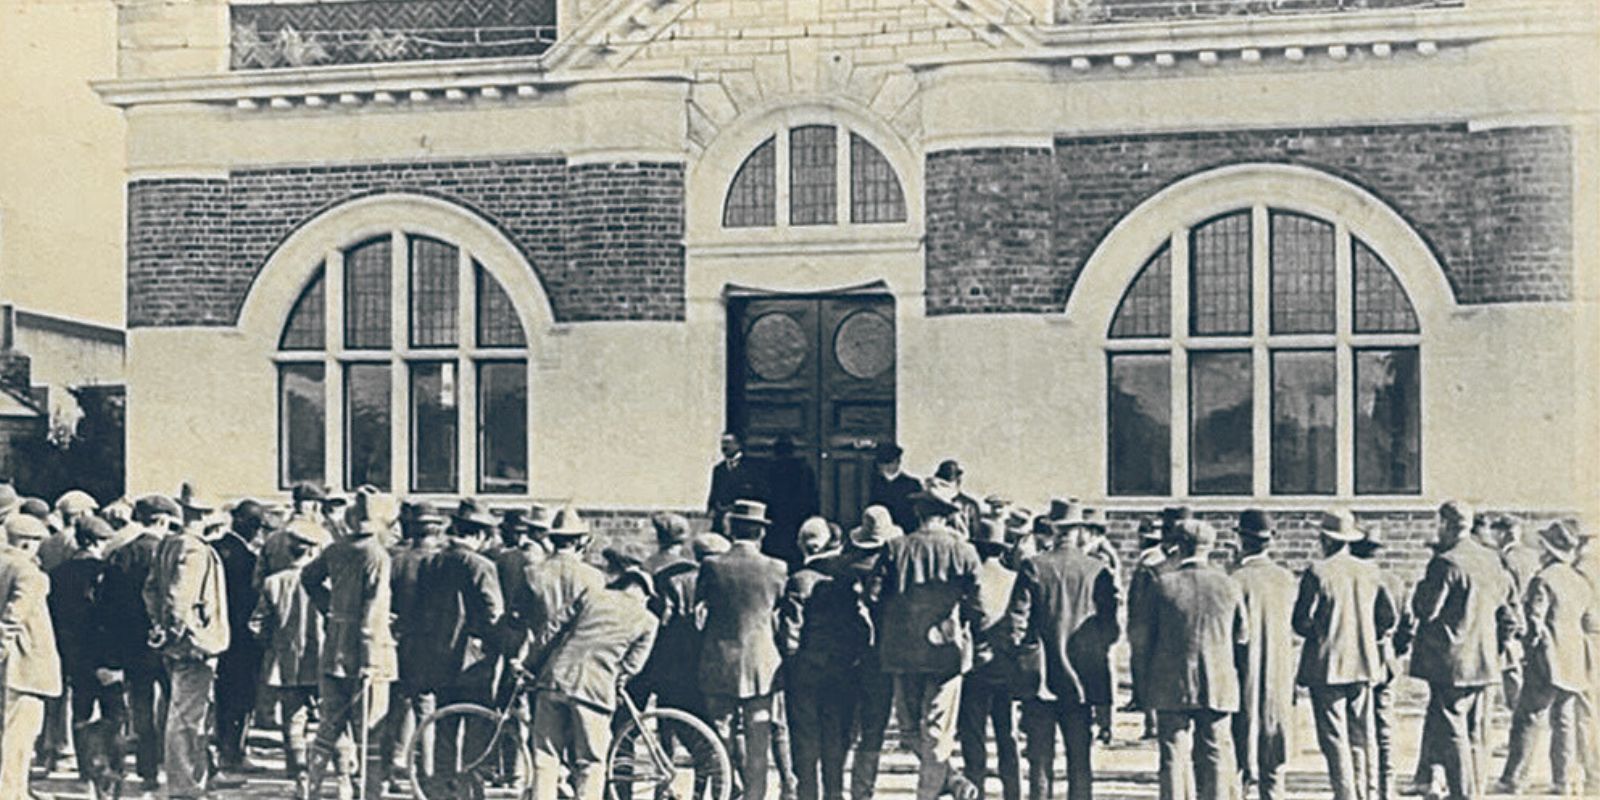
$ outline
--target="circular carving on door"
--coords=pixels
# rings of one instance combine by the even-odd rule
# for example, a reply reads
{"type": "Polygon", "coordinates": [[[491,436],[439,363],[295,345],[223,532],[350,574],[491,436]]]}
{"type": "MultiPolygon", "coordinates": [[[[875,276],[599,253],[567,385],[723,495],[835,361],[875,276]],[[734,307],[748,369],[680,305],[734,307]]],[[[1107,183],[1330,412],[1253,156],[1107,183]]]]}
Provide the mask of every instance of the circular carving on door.
{"type": "Polygon", "coordinates": [[[895,356],[894,329],[889,319],[876,312],[863,310],[849,315],[837,329],[834,344],[835,357],[843,370],[851,376],[865,380],[879,376],[893,365],[895,356]]]}
{"type": "Polygon", "coordinates": [[[769,381],[781,381],[792,377],[804,363],[808,348],[807,338],[801,325],[791,317],[779,312],[769,312],[758,317],[752,324],[746,339],[746,358],[749,369],[762,379],[769,381]]]}

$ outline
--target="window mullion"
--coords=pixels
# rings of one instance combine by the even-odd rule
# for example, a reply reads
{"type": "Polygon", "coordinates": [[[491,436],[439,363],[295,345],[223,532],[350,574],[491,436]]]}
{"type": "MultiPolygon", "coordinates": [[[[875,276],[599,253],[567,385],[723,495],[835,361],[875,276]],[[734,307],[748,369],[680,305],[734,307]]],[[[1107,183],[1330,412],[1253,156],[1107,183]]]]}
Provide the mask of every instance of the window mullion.
{"type": "Polygon", "coordinates": [[[853,154],[850,149],[849,130],[845,125],[834,125],[836,141],[835,162],[835,201],[836,211],[835,224],[841,225],[849,224],[853,189],[850,172],[853,154]]]}
{"type": "Polygon", "coordinates": [[[774,136],[774,201],[776,205],[775,222],[777,228],[785,228],[791,226],[790,213],[790,163],[789,130],[781,127],[774,136]]]}
{"type": "Polygon", "coordinates": [[[1252,416],[1253,496],[1266,497],[1271,492],[1271,376],[1268,342],[1270,331],[1270,223],[1268,210],[1263,204],[1252,207],[1251,244],[1251,279],[1252,381],[1252,416]]]}
{"type": "Polygon", "coordinates": [[[1342,223],[1335,222],[1335,330],[1339,343],[1335,348],[1335,395],[1336,491],[1339,496],[1352,496],[1354,492],[1355,435],[1354,430],[1354,373],[1353,354],[1350,347],[1353,327],[1353,251],[1348,228],[1342,223]]]}
{"type": "Polygon", "coordinates": [[[408,490],[411,485],[410,429],[411,413],[409,398],[410,374],[403,356],[409,343],[410,311],[408,290],[410,279],[410,258],[405,234],[399,230],[392,232],[391,261],[391,405],[392,411],[390,452],[391,464],[390,473],[391,489],[397,492],[408,490]]]}
{"type": "Polygon", "coordinates": [[[344,378],[340,359],[344,346],[344,331],[343,324],[345,271],[343,252],[333,248],[326,254],[324,262],[324,340],[327,353],[324,369],[324,483],[331,485],[342,485],[343,465],[345,461],[344,378]]]}
{"type": "MultiPolygon", "coordinates": [[[[464,494],[476,494],[480,489],[477,463],[478,441],[478,411],[475,362],[462,357],[458,362],[458,384],[457,487],[464,494]]],[[[457,313],[458,328],[457,339],[463,349],[475,343],[475,326],[476,312],[475,293],[476,283],[471,256],[465,248],[458,248],[457,313]]]]}
{"type": "Polygon", "coordinates": [[[1171,234],[1171,330],[1173,334],[1170,363],[1171,424],[1170,428],[1171,494],[1175,497],[1187,497],[1189,493],[1189,415],[1187,345],[1189,330],[1189,287],[1190,265],[1189,238],[1187,229],[1179,229],[1171,234]]]}

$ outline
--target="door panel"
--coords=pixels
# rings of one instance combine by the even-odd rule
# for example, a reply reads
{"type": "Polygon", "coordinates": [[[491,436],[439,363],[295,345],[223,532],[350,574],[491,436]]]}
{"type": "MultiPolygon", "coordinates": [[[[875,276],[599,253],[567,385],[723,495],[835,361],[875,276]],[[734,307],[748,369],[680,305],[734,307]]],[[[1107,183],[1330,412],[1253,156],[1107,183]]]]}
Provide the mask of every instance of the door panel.
{"type": "Polygon", "coordinates": [[[737,298],[729,303],[729,379],[728,418],[731,426],[745,433],[747,451],[757,458],[769,457],[774,440],[785,433],[794,438],[797,451],[817,470],[822,513],[846,528],[856,525],[868,495],[875,445],[895,438],[896,351],[893,300],[883,296],[737,298]]]}

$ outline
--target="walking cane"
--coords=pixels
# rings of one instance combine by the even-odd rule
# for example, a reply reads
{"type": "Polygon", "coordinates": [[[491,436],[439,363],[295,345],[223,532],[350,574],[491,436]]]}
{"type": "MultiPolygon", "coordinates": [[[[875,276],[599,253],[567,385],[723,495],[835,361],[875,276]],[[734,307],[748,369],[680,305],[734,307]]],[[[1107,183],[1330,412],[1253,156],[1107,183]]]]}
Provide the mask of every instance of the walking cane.
{"type": "Polygon", "coordinates": [[[370,721],[372,698],[372,681],[370,676],[362,675],[361,694],[360,743],[358,751],[360,782],[356,788],[358,800],[366,800],[366,786],[372,778],[370,774],[371,765],[368,759],[368,749],[370,742],[370,721]]]}

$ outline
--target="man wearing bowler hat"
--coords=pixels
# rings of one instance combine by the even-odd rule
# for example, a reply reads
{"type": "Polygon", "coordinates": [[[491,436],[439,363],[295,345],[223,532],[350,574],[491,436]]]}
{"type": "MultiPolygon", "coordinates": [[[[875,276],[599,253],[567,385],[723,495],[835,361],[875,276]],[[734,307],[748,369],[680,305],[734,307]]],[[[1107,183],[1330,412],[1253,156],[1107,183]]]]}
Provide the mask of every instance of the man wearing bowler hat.
{"type": "Polygon", "coordinates": [[[942,793],[952,793],[957,800],[975,800],[979,789],[952,766],[962,676],[973,664],[973,642],[966,620],[979,617],[978,571],[980,562],[973,546],[958,533],[961,510],[954,487],[932,486],[908,497],[921,523],[915,532],[889,542],[877,567],[878,615],[881,626],[879,656],[882,669],[893,676],[901,721],[916,732],[914,741],[919,763],[917,800],[934,800],[942,793]]]}
{"type": "Polygon", "coordinates": [[[1240,589],[1245,607],[1248,640],[1239,663],[1241,706],[1232,723],[1241,777],[1246,787],[1256,785],[1260,800],[1281,800],[1286,790],[1284,779],[1294,717],[1295,640],[1291,619],[1297,587],[1295,575],[1271,559],[1270,550],[1277,535],[1273,518],[1261,509],[1249,509],[1240,514],[1236,528],[1240,543],[1240,558],[1231,576],[1240,589]]]}
{"type": "Polygon", "coordinates": [[[888,509],[895,524],[905,531],[916,530],[918,520],[909,498],[923,489],[922,481],[902,471],[903,449],[898,445],[891,442],[878,443],[875,453],[876,468],[870,480],[868,505],[879,505],[888,509]]]}
{"type": "Polygon", "coordinates": [[[1192,518],[1173,521],[1171,538],[1176,546],[1174,564],[1152,580],[1136,626],[1130,625],[1130,633],[1145,638],[1134,651],[1143,654],[1142,675],[1147,682],[1141,699],[1157,712],[1160,796],[1164,800],[1228,800],[1235,797],[1236,766],[1230,720],[1241,704],[1235,650],[1249,643],[1243,596],[1234,581],[1208,561],[1217,539],[1212,525],[1192,518]]]}
{"type": "Polygon", "coordinates": [[[726,527],[734,542],[726,554],[709,557],[703,562],[696,586],[696,600],[704,609],[703,636],[698,678],[712,724],[725,742],[732,743],[735,769],[741,771],[743,796],[764,799],[774,716],[774,694],[779,688],[778,675],[782,660],[775,639],[774,613],[787,581],[787,564],[760,552],[761,539],[769,523],[764,502],[748,499],[735,500],[726,516],[726,527]],[[734,735],[736,722],[743,724],[742,741],[734,735]]]}
{"type": "Polygon", "coordinates": [[[1066,750],[1068,800],[1084,800],[1092,796],[1092,729],[1094,707],[1111,702],[1112,691],[1108,652],[1120,635],[1118,586],[1109,566],[1083,552],[1080,545],[1085,536],[1104,531],[1105,523],[1099,515],[1078,513],[1052,523],[1058,540],[1051,549],[1023,562],[1010,603],[1011,644],[1017,649],[1032,643],[1040,652],[1043,680],[1032,698],[1024,698],[1030,800],[1048,800],[1056,730],[1060,730],[1066,750]]]}
{"type": "Polygon", "coordinates": [[[1319,530],[1323,556],[1303,572],[1293,613],[1293,627],[1305,640],[1296,681],[1309,689],[1319,744],[1326,760],[1335,800],[1356,800],[1366,797],[1375,759],[1372,746],[1371,687],[1384,678],[1379,642],[1395,625],[1395,607],[1374,563],[1352,556],[1348,546],[1364,538],[1349,511],[1324,513],[1319,530]]]}
{"type": "Polygon", "coordinates": [[[1132,684],[1132,706],[1145,712],[1144,739],[1154,739],[1158,734],[1154,710],[1144,699],[1149,680],[1143,669],[1148,660],[1143,648],[1150,639],[1143,627],[1149,616],[1147,607],[1151,588],[1157,578],[1176,567],[1179,561],[1177,554],[1179,547],[1178,524],[1194,517],[1188,506],[1169,506],[1161,510],[1159,522],[1147,520],[1149,529],[1141,523],[1141,542],[1143,547],[1134,565],[1128,587],[1128,635],[1130,654],[1130,676],[1132,684]]]}
{"type": "MultiPolygon", "coordinates": [[[[1549,718],[1552,794],[1571,796],[1580,793],[1576,710],[1592,685],[1593,675],[1585,639],[1588,631],[1600,626],[1600,612],[1584,578],[1571,566],[1579,540],[1565,524],[1557,521],[1540,532],[1544,565],[1528,582],[1526,605],[1528,638],[1526,678],[1513,719],[1508,754],[1501,778],[1492,793],[1521,794],[1527,777],[1532,747],[1549,718]]],[[[1587,778],[1593,784],[1598,777],[1590,774],[1587,778]]]]}

